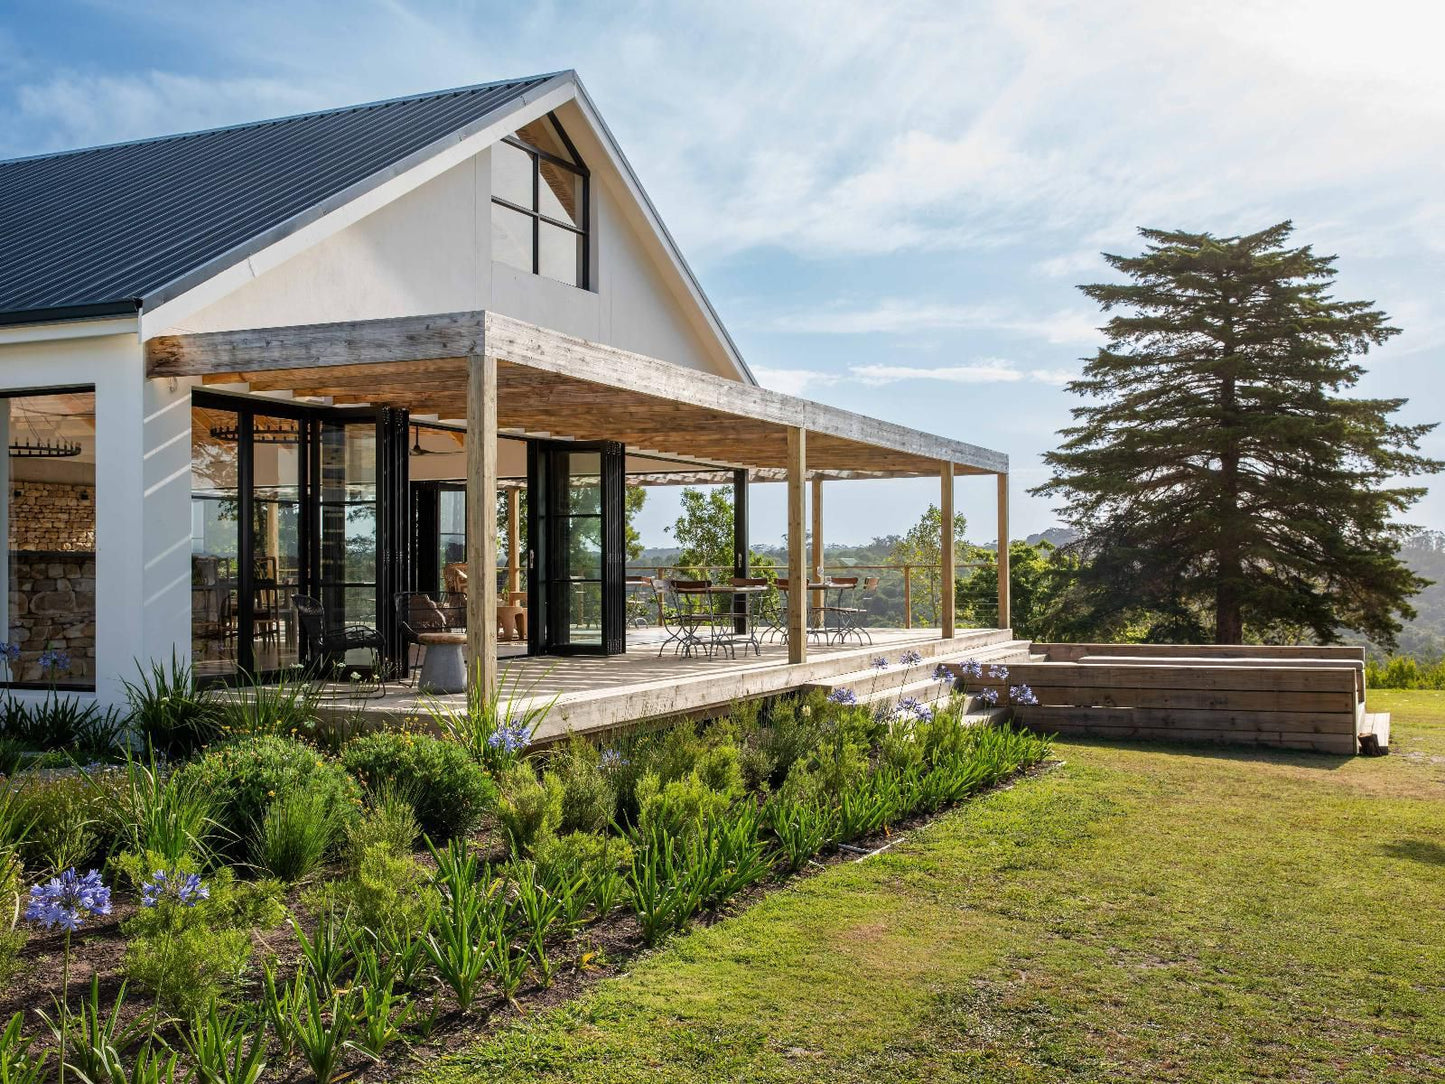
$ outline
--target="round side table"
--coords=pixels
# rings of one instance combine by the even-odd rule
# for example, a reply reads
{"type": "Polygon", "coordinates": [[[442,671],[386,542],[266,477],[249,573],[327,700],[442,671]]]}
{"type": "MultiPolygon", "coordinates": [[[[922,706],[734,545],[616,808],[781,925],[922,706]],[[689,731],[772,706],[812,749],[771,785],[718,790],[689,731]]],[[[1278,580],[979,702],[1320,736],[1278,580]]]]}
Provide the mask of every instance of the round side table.
{"type": "Polygon", "coordinates": [[[465,632],[423,632],[418,634],[417,641],[426,649],[417,686],[423,690],[441,694],[462,692],[466,690],[467,677],[463,650],[468,639],[465,632]]]}

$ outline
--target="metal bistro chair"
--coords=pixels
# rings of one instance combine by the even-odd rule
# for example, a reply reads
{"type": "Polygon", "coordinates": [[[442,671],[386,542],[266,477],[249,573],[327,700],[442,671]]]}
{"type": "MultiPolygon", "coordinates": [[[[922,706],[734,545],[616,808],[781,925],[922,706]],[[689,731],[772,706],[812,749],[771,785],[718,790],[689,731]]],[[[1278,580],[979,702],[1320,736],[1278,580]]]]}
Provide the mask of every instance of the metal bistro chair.
{"type": "MultiPolygon", "coordinates": [[[[833,635],[836,643],[843,644],[850,637],[855,637],[860,645],[872,645],[871,634],[863,623],[868,617],[879,583],[879,577],[869,577],[863,580],[859,596],[853,605],[843,606],[841,590],[837,606],[827,608],[835,620],[833,635]]],[[[843,589],[858,590],[858,577],[833,579],[833,584],[843,589]]]]}
{"type": "Polygon", "coordinates": [[[674,608],[676,624],[679,630],[679,641],[674,651],[688,657],[699,648],[711,658],[712,652],[712,632],[717,619],[712,607],[711,582],[707,580],[668,579],[666,583],[669,598],[674,608]],[[700,634],[700,630],[707,630],[707,637],[700,634]]]}
{"type": "MultiPolygon", "coordinates": [[[[769,592],[760,592],[755,595],[750,593],[724,596],[729,604],[727,631],[729,635],[729,646],[739,643],[752,646],[756,656],[761,656],[761,641],[757,624],[763,618],[762,609],[769,592]],[[755,596],[756,602],[751,601],[755,596]]],[[[762,577],[732,577],[728,584],[733,587],[757,589],[770,587],[770,581],[762,577]]]]}
{"type": "Polygon", "coordinates": [[[675,654],[680,650],[684,636],[676,604],[667,580],[660,578],[650,578],[648,582],[654,594],[660,624],[666,635],[659,645],[658,658],[662,655],[669,645],[673,645],[675,654]]]}
{"type": "Polygon", "coordinates": [[[303,670],[314,679],[331,678],[338,667],[344,668],[347,653],[356,650],[370,650],[373,657],[373,673],[384,689],[384,668],[382,664],[385,648],[385,642],[380,630],[365,625],[351,625],[337,628],[329,627],[323,605],[314,597],[298,594],[292,600],[297,612],[305,661],[303,670]]]}
{"type": "Polygon", "coordinates": [[[426,634],[442,632],[464,632],[466,628],[466,611],[465,596],[421,591],[398,592],[394,597],[396,617],[405,655],[404,671],[408,679],[414,681],[417,668],[421,665],[427,647],[422,637],[426,634]]]}

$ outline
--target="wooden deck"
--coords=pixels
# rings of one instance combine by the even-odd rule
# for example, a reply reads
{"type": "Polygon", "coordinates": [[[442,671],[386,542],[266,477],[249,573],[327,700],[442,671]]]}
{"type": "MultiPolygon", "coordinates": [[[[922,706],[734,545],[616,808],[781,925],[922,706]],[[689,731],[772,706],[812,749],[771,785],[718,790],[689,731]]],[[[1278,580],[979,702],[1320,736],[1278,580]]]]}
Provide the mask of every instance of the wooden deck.
{"type": "MultiPolygon", "coordinates": [[[[939,661],[1026,655],[1027,645],[1013,640],[1008,630],[961,630],[953,640],[943,640],[938,629],[872,629],[873,646],[810,646],[808,662],[788,664],[786,645],[764,643],[759,657],[738,650],[737,657],[677,657],[668,647],[659,658],[655,637],[635,629],[627,654],[613,656],[523,657],[501,660],[503,690],[526,695],[519,703],[538,703],[557,697],[557,702],[536,734],[537,741],[554,740],[570,731],[587,732],[680,715],[706,715],[740,700],[777,695],[852,674],[877,685],[878,691],[928,677],[939,661]],[[907,650],[917,651],[925,660],[908,668],[898,658],[907,650]],[[869,664],[879,655],[890,659],[889,671],[875,675],[869,664]]],[[[360,711],[393,719],[426,715],[431,700],[459,709],[466,702],[463,694],[425,698],[414,688],[392,686],[383,697],[361,702],[360,711]]],[[[876,690],[870,687],[857,690],[864,697],[876,690]]]]}

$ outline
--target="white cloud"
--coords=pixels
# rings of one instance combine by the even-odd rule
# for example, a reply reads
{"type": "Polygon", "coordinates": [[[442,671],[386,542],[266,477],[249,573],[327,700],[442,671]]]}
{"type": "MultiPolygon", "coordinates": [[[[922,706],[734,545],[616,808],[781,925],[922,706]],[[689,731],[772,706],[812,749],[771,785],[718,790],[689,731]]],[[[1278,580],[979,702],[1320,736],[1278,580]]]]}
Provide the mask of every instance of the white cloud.
{"type": "Polygon", "coordinates": [[[999,359],[968,365],[927,367],[883,364],[852,365],[848,371],[856,381],[869,386],[880,386],[908,380],[931,380],[964,384],[1014,382],[1024,379],[1025,375],[1010,362],[999,359]]]}
{"type": "Polygon", "coordinates": [[[979,330],[998,331],[1041,339],[1052,345],[1098,341],[1101,317],[1088,310],[1061,310],[1041,316],[1028,315],[1015,306],[996,304],[969,305],[925,302],[887,298],[861,308],[846,308],[838,305],[818,307],[773,318],[766,326],[775,331],[815,334],[909,334],[945,330],[979,330]]]}
{"type": "Polygon", "coordinates": [[[801,396],[809,388],[834,384],[839,380],[838,374],[808,369],[787,369],[753,366],[752,371],[759,384],[767,388],[787,394],[801,396]]]}
{"type": "Polygon", "coordinates": [[[930,366],[876,363],[849,366],[844,374],[822,372],[817,370],[771,368],[754,371],[763,386],[798,396],[821,386],[832,386],[845,383],[874,388],[912,381],[933,381],[948,384],[965,384],[969,385],[1029,382],[1061,385],[1075,378],[1075,373],[1060,369],[1021,369],[1011,360],[1000,358],[985,358],[969,364],[930,366]]]}

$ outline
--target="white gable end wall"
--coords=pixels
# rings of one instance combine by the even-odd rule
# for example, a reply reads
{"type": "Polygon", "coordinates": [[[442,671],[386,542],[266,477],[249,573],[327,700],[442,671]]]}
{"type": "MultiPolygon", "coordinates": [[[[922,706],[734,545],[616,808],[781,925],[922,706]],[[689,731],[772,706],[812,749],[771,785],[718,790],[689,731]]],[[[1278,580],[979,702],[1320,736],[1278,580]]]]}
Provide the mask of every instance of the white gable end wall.
{"type": "Polygon", "coordinates": [[[487,309],[580,337],[656,357],[682,366],[729,377],[738,375],[725,351],[695,312],[693,303],[674,292],[660,245],[639,231],[646,228],[618,179],[594,169],[592,183],[594,290],[584,290],[491,261],[490,151],[483,151],[274,267],[263,272],[165,330],[173,333],[202,332],[487,309]]]}

